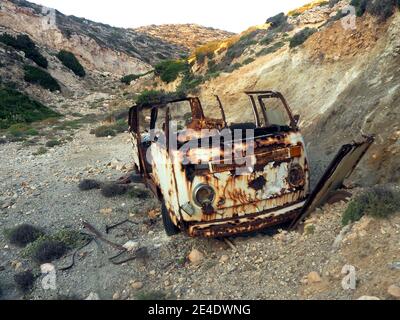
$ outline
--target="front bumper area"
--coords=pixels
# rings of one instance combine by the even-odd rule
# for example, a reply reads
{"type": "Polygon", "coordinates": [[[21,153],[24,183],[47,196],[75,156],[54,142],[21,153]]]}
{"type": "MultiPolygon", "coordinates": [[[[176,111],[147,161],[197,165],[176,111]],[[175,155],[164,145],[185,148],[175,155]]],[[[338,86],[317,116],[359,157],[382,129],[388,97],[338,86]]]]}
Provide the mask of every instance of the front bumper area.
{"type": "Polygon", "coordinates": [[[190,223],[188,226],[188,234],[192,237],[201,237],[212,238],[225,237],[247,233],[258,231],[293,220],[299,213],[305,204],[305,200],[300,202],[283,207],[271,209],[260,213],[250,214],[240,218],[235,218],[223,220],[215,220],[211,222],[201,223],[190,223]]]}

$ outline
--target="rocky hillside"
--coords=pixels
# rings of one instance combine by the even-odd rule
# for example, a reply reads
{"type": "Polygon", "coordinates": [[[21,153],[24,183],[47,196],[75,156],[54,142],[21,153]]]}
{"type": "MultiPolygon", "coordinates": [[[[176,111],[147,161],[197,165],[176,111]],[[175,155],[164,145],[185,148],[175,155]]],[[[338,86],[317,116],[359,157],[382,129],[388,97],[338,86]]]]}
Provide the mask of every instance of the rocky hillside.
{"type": "Polygon", "coordinates": [[[154,64],[164,59],[177,58],[185,52],[184,48],[166,42],[148,35],[130,30],[116,28],[84,19],[65,15],[56,10],[54,18],[40,6],[23,0],[4,0],[1,5],[0,16],[0,25],[15,32],[27,34],[40,45],[56,50],[64,49],[72,52],[81,59],[85,67],[94,70],[110,72],[120,75],[136,73],[140,73],[149,70],[150,64],[154,64]]]}
{"type": "MultiPolygon", "coordinates": [[[[400,181],[399,168],[400,139],[399,126],[400,121],[399,68],[399,50],[398,33],[400,29],[400,15],[393,1],[387,0],[378,5],[373,1],[368,1],[367,9],[363,11],[356,7],[357,17],[346,16],[341,10],[351,1],[343,0],[318,3],[290,15],[281,14],[268,19],[264,26],[252,28],[240,35],[219,43],[212,43],[197,49],[190,61],[193,74],[202,84],[191,92],[201,96],[209,114],[218,109],[213,94],[219,94],[231,121],[240,120],[249,106],[249,102],[243,92],[247,90],[273,89],[282,92],[289,102],[294,112],[301,115],[301,125],[305,134],[313,164],[320,162],[326,165],[341,145],[365,134],[376,134],[377,140],[355,175],[357,183],[369,185],[379,183],[400,181]],[[349,19],[354,19],[355,28],[345,28],[349,19]]],[[[142,83],[147,89],[154,83],[153,79],[142,83]]],[[[164,88],[172,88],[170,83],[164,88]]],[[[162,88],[159,82],[157,88],[162,88]]]]}
{"type": "Polygon", "coordinates": [[[154,25],[146,26],[134,29],[134,31],[140,32],[176,45],[192,50],[209,42],[216,41],[220,41],[228,38],[234,35],[233,33],[222,30],[206,27],[195,24],[165,24],[163,25],[154,25]]]}

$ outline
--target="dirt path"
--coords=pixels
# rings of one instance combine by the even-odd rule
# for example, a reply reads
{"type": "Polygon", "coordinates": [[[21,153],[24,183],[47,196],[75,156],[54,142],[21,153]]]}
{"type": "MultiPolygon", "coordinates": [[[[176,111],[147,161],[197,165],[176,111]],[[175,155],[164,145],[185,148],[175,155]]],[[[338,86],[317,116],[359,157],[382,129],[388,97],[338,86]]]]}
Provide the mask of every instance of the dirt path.
{"type": "MultiPolygon", "coordinates": [[[[103,299],[175,298],[182,299],[295,299],[306,298],[353,299],[365,294],[388,298],[386,293],[387,282],[395,281],[398,271],[383,266],[400,259],[394,248],[400,243],[400,220],[398,216],[387,226],[383,225],[387,233],[378,236],[364,235],[374,249],[374,243],[387,243],[386,250],[380,255],[381,267],[379,272],[389,281],[380,281],[380,277],[365,260],[366,249],[350,256],[347,244],[335,251],[333,245],[342,228],[340,218],[346,204],[342,203],[327,207],[312,218],[313,233],[307,234],[281,232],[272,237],[267,235],[233,238],[236,250],[219,240],[191,239],[182,234],[171,239],[165,235],[160,217],[153,224],[148,214],[152,209],[159,209],[159,205],[155,199],[142,200],[125,195],[118,198],[104,198],[98,190],[82,192],[77,187],[79,181],[85,178],[93,178],[101,181],[114,180],[120,177],[123,173],[107,166],[114,158],[127,165],[131,160],[128,136],[124,134],[111,139],[90,136],[87,128],[79,131],[72,142],[55,148],[45,155],[31,156],[38,147],[23,147],[17,143],[0,145],[2,167],[0,180],[1,196],[0,230],[24,223],[28,223],[42,227],[49,232],[56,232],[61,229],[81,230],[83,220],[88,221],[104,233],[106,225],[116,223],[128,218],[137,223],[116,229],[108,236],[111,240],[123,244],[131,240],[148,252],[146,256],[118,266],[111,264],[108,258],[117,252],[103,244],[99,246],[94,242],[78,253],[75,266],[70,270],[57,272],[57,290],[44,290],[41,285],[42,276],[37,280],[33,291],[25,297],[33,299],[52,299],[73,297],[83,299],[94,293],[103,299]],[[344,291],[340,285],[342,278],[341,267],[349,263],[357,264],[361,260],[362,269],[358,269],[360,284],[357,290],[344,291]],[[187,261],[187,256],[195,248],[205,255],[197,266],[187,261]],[[307,275],[314,271],[322,277],[315,283],[306,280],[307,275]],[[373,276],[377,285],[370,287],[368,280],[373,276]]],[[[21,256],[21,250],[8,245],[1,231],[0,238],[0,283],[3,289],[3,298],[22,298],[15,288],[13,281],[14,273],[28,269],[39,271],[38,266],[21,256]]],[[[55,266],[65,266],[70,260],[66,258],[55,262],[55,266]]],[[[382,222],[374,221],[368,228],[378,228],[382,222]]]]}

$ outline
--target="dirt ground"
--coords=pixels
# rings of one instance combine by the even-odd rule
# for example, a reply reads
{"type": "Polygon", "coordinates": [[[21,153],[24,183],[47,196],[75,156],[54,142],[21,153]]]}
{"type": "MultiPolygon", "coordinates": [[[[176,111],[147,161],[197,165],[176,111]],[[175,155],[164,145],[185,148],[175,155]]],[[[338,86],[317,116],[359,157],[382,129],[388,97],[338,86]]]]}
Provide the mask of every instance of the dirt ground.
{"type": "Polygon", "coordinates": [[[53,149],[47,154],[36,156],[31,155],[38,147],[22,147],[21,143],[0,144],[1,163],[0,190],[0,230],[27,223],[42,227],[48,232],[56,232],[62,229],[82,230],[82,220],[89,222],[105,234],[105,227],[129,218],[138,224],[126,224],[111,231],[107,238],[118,243],[124,244],[131,239],[138,248],[145,248],[147,252],[137,259],[120,265],[113,265],[108,258],[118,252],[107,244],[94,242],[77,253],[75,266],[65,272],[57,270],[71,262],[71,255],[54,262],[56,269],[56,289],[44,291],[38,265],[28,259],[22,258],[21,250],[9,245],[0,231],[0,284],[3,299],[84,299],[89,296],[104,299],[143,299],[147,298],[188,299],[357,299],[364,295],[375,296],[381,299],[393,299],[387,292],[389,285],[400,284],[400,270],[393,267],[400,261],[400,214],[389,220],[362,220],[346,231],[341,224],[341,216],[346,207],[344,202],[328,206],[316,212],[307,223],[313,227],[306,233],[280,231],[275,234],[261,234],[230,239],[234,247],[221,240],[192,239],[182,234],[171,238],[165,235],[160,216],[154,216],[152,210],[160,207],[155,199],[137,199],[126,195],[111,199],[103,197],[98,190],[83,192],[78,189],[78,182],[85,178],[92,178],[102,181],[114,181],[123,175],[124,168],[113,169],[107,165],[112,161],[129,166],[131,160],[129,136],[125,133],[113,138],[96,138],[89,134],[89,127],[78,131],[73,141],[53,149]],[[15,288],[13,275],[24,270],[31,270],[38,275],[34,288],[30,293],[24,295],[15,288]],[[344,290],[341,284],[343,278],[342,269],[346,264],[356,267],[357,285],[356,290],[344,290]],[[198,265],[191,263],[187,256],[195,249],[201,252],[198,265]]]}

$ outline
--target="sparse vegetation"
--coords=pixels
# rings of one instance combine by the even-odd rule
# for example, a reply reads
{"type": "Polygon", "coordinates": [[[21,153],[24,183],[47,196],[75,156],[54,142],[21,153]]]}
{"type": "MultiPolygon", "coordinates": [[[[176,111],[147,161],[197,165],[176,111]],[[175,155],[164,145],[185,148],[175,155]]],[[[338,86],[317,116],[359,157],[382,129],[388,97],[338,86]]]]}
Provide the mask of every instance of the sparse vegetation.
{"type": "Polygon", "coordinates": [[[28,66],[28,65],[24,67],[25,74],[24,76],[24,80],[30,83],[39,85],[42,87],[51,91],[61,91],[61,88],[57,81],[47,72],[43,70],[36,67],[30,66],[28,66]]]}
{"type": "Polygon", "coordinates": [[[251,57],[249,58],[248,58],[243,61],[243,65],[246,65],[251,63],[255,61],[255,59],[251,57]]]}
{"type": "Polygon", "coordinates": [[[182,97],[180,93],[167,93],[163,91],[153,90],[144,90],[138,97],[136,101],[137,105],[146,105],[151,104],[158,103],[160,102],[182,97]]]}
{"type": "Polygon", "coordinates": [[[25,35],[19,35],[15,37],[6,33],[0,35],[0,42],[12,47],[17,50],[25,52],[25,57],[35,62],[39,66],[44,68],[48,68],[48,63],[47,59],[43,56],[41,54],[38,50],[34,42],[31,40],[29,36],[25,35]]]}
{"type": "Polygon", "coordinates": [[[128,196],[133,198],[146,199],[150,198],[151,197],[150,193],[146,190],[135,188],[130,188],[130,190],[128,192],[128,196]]]}
{"type": "Polygon", "coordinates": [[[21,123],[30,123],[54,117],[59,117],[60,115],[42,104],[17,91],[16,90],[0,86],[0,129],[5,129],[10,127],[11,125],[21,123]]]}
{"type": "Polygon", "coordinates": [[[124,185],[113,183],[106,183],[108,184],[104,184],[101,188],[101,194],[105,197],[110,198],[120,196],[126,194],[128,190],[128,187],[124,185]]]}
{"type": "Polygon", "coordinates": [[[33,287],[35,281],[35,277],[31,271],[25,271],[14,275],[14,281],[18,290],[23,293],[28,293],[33,287]]]}
{"type": "Polygon", "coordinates": [[[101,185],[101,183],[95,180],[90,179],[86,179],[82,181],[81,181],[78,186],[81,191],[87,191],[95,189],[100,189],[101,185]]]}
{"type": "Polygon", "coordinates": [[[116,131],[110,126],[102,125],[92,130],[91,133],[95,135],[97,137],[107,137],[111,136],[112,137],[116,136],[116,131]]]}
{"type": "Polygon", "coordinates": [[[127,75],[121,78],[121,82],[127,85],[128,85],[133,81],[138,79],[143,75],[135,74],[131,74],[127,75]]]}
{"type": "Polygon", "coordinates": [[[74,72],[74,74],[80,77],[85,77],[86,73],[83,67],[77,58],[76,58],[74,54],[68,51],[62,50],[57,54],[57,58],[63,63],[63,65],[69,69],[74,72]]]}
{"type": "Polygon", "coordinates": [[[53,147],[58,146],[62,145],[62,142],[60,140],[50,140],[46,142],[45,146],[48,148],[55,148],[53,147]]]}
{"type": "Polygon", "coordinates": [[[159,63],[155,66],[155,75],[159,76],[163,82],[168,83],[175,81],[181,73],[185,72],[189,67],[189,66],[186,61],[182,60],[167,60],[159,63]]]}
{"type": "Polygon", "coordinates": [[[45,235],[39,238],[35,241],[30,244],[23,250],[22,254],[24,257],[31,258],[36,262],[40,264],[49,263],[60,258],[65,255],[68,250],[72,250],[81,246],[88,241],[88,237],[76,231],[70,230],[62,230],[52,235],[45,235]]]}
{"type": "Polygon", "coordinates": [[[289,11],[288,16],[297,16],[311,9],[319,6],[323,6],[329,4],[329,2],[324,0],[319,0],[321,1],[314,1],[307,4],[301,7],[291,11],[289,11]]]}
{"type": "Polygon", "coordinates": [[[128,124],[126,119],[122,119],[115,121],[115,123],[111,125],[111,128],[117,133],[123,133],[128,130],[128,124]]]}
{"type": "Polygon", "coordinates": [[[272,45],[263,49],[255,55],[257,56],[257,57],[273,53],[275,52],[284,46],[286,44],[283,42],[277,42],[272,45]]]}
{"type": "Polygon", "coordinates": [[[270,24],[271,28],[275,29],[287,23],[287,16],[282,12],[272,17],[268,18],[266,22],[270,24]]]}
{"type": "Polygon", "coordinates": [[[51,263],[52,261],[60,259],[67,252],[67,248],[65,244],[59,241],[48,240],[44,240],[39,242],[32,253],[32,257],[36,262],[40,264],[47,263],[51,263]]]}
{"type": "Polygon", "coordinates": [[[18,123],[20,124],[16,124],[12,125],[8,128],[7,133],[14,137],[34,136],[40,135],[39,134],[38,130],[34,129],[27,125],[22,123],[18,123]]]}
{"type": "Polygon", "coordinates": [[[28,244],[33,242],[39,238],[44,235],[44,232],[40,229],[34,226],[27,224],[23,224],[21,225],[16,227],[12,229],[6,229],[4,232],[5,236],[10,243],[10,244],[14,245],[18,247],[26,247],[28,244]]]}
{"type": "Polygon", "coordinates": [[[39,147],[39,149],[35,152],[33,154],[34,156],[38,156],[46,154],[48,151],[48,149],[42,146],[43,147],[39,147]]]}
{"type": "Polygon", "coordinates": [[[120,79],[123,84],[129,85],[132,81],[136,80],[153,72],[155,72],[152,70],[150,71],[145,73],[139,74],[130,74],[125,76],[120,79]]]}
{"type": "Polygon", "coordinates": [[[396,7],[399,8],[400,6],[400,0],[352,0],[350,4],[356,8],[356,12],[357,16],[363,16],[366,12],[377,17],[382,21],[386,20],[393,15],[396,7]]]}
{"type": "Polygon", "coordinates": [[[294,48],[301,45],[313,34],[318,30],[315,29],[306,27],[306,28],[300,31],[294,35],[290,41],[290,48],[294,48]]]}
{"type": "Polygon", "coordinates": [[[365,214],[377,218],[387,218],[391,215],[399,211],[400,205],[400,192],[391,187],[378,186],[372,188],[359,196],[349,203],[347,210],[343,213],[342,221],[343,225],[347,225],[350,223],[360,220],[365,214]]]}
{"type": "Polygon", "coordinates": [[[214,56],[215,52],[219,49],[221,45],[221,41],[213,41],[199,47],[195,50],[195,54],[196,60],[199,64],[203,64],[205,60],[206,56],[207,57],[211,60],[214,56]]]}

